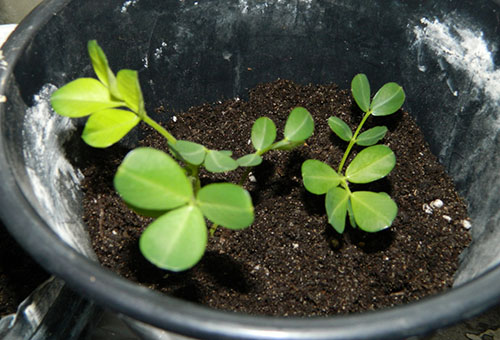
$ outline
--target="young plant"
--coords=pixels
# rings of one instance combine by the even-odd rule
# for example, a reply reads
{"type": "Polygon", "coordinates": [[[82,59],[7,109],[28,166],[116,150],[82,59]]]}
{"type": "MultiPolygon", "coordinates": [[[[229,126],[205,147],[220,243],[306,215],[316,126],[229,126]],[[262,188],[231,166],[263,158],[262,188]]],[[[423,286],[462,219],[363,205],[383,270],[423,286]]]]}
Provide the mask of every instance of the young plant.
{"type": "Polygon", "coordinates": [[[301,144],[312,134],[314,126],[311,115],[303,107],[292,110],[285,126],[284,139],[275,143],[276,129],[272,120],[263,117],[257,120],[252,129],[252,142],[257,152],[234,160],[231,151],[212,150],[198,143],[176,139],[172,134],[147,115],[137,71],[123,69],[115,75],[110,68],[107,58],[95,40],[88,42],[88,50],[97,78],[79,78],[58,89],[51,95],[51,105],[59,115],[74,118],[89,116],[82,133],[83,140],[92,147],[105,148],[117,142],[142,121],[160,133],[166,140],[171,156],[162,151],[145,147],[134,149],[128,153],[119,167],[114,178],[114,186],[127,205],[138,213],[156,218],[146,229],[140,237],[139,246],[143,255],[156,266],[173,271],[185,270],[195,265],[203,255],[207,244],[208,232],[205,219],[212,221],[211,235],[218,226],[236,230],[248,227],[254,221],[254,209],[250,195],[242,186],[230,183],[216,183],[202,186],[199,177],[200,168],[204,167],[208,172],[225,172],[234,170],[240,166],[249,167],[241,180],[243,184],[251,167],[259,164],[262,160],[261,155],[272,149],[290,149],[301,144]]]}
{"type": "Polygon", "coordinates": [[[397,84],[392,82],[383,85],[370,102],[370,86],[366,75],[358,74],[352,80],[351,89],[354,100],[364,113],[362,120],[354,133],[345,122],[336,117],[329,117],[328,123],[333,132],[340,138],[349,143],[338,167],[337,171],[326,164],[317,160],[307,160],[303,163],[301,171],[305,188],[311,193],[319,195],[326,194],[325,206],[329,222],[338,233],[344,232],[347,214],[351,225],[368,232],[376,232],[389,227],[392,223],[397,214],[397,206],[387,193],[382,192],[358,191],[351,191],[349,183],[362,184],[369,183],[382,178],[389,174],[395,166],[396,160],[393,151],[385,145],[374,145],[385,136],[388,129],[384,126],[377,126],[360,133],[365,122],[371,116],[384,116],[392,114],[400,109],[405,99],[404,90],[397,84]],[[355,144],[368,147],[359,152],[343,172],[344,166],[352,149],[355,144]]]}

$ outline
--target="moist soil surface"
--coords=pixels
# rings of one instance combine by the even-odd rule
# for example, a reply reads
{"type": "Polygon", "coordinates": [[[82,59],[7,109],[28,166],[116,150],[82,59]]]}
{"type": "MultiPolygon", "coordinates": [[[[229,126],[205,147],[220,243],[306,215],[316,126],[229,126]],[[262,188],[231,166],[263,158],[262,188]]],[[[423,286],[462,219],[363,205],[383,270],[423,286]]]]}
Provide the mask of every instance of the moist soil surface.
{"type": "MultiPolygon", "coordinates": [[[[453,183],[426,144],[421,133],[408,113],[401,110],[389,117],[369,117],[366,128],[384,124],[390,130],[381,142],[393,150],[397,159],[396,167],[387,177],[374,183],[352,188],[389,193],[400,209],[391,228],[377,233],[365,233],[348,226],[341,236],[328,224],[324,208],[324,197],[307,193],[301,182],[301,164],[308,159],[318,159],[337,168],[347,144],[336,137],[327,125],[327,119],[333,115],[340,117],[354,129],[361,121],[362,113],[353,102],[349,91],[339,89],[336,85],[299,85],[290,81],[278,80],[272,83],[262,84],[250,91],[248,101],[238,98],[192,108],[168,121],[164,126],[179,139],[187,139],[217,150],[232,150],[234,158],[253,152],[249,139],[252,124],[260,116],[270,117],[282,133],[287,116],[294,106],[303,106],[310,111],[315,121],[315,132],[305,145],[291,151],[273,151],[264,155],[264,162],[253,170],[245,186],[251,194],[255,208],[255,222],[246,230],[236,231],[219,228],[209,242],[205,255],[197,265],[188,271],[175,273],[157,269],[142,257],[138,248],[138,237],[151,220],[130,212],[113,189],[112,180],[117,167],[128,150],[120,146],[104,150],[86,149],[89,154],[80,164],[85,175],[83,186],[85,219],[90,231],[94,248],[102,264],[122,276],[163,293],[219,309],[259,315],[302,316],[344,314],[377,309],[409,302],[450,288],[458,265],[459,254],[470,242],[469,232],[462,226],[468,215],[463,201],[455,191],[453,183]],[[440,208],[432,208],[430,203],[438,199],[445,204],[440,208]]],[[[202,184],[221,181],[238,182],[243,169],[225,174],[201,173],[202,184]]],[[[141,144],[164,149],[165,142],[153,131],[143,128],[148,136],[141,144]]],[[[362,149],[355,147],[350,159],[362,149]]]]}

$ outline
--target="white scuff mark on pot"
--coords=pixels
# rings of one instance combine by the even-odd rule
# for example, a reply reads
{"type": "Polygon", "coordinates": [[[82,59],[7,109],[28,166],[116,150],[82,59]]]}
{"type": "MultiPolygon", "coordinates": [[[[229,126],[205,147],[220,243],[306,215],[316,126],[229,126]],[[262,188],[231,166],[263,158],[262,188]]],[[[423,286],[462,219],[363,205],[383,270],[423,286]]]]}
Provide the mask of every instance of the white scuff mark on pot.
{"type": "Polygon", "coordinates": [[[223,59],[226,59],[224,60],[230,61],[231,57],[232,57],[232,53],[228,51],[224,51],[222,54],[223,59]]]}
{"type": "Polygon", "coordinates": [[[7,102],[7,97],[4,95],[0,95],[0,103],[4,103],[7,102]]]}
{"type": "Polygon", "coordinates": [[[73,167],[66,157],[66,153],[64,149],[64,144],[72,135],[76,128],[69,118],[60,116],[53,112],[50,105],[50,96],[56,90],[55,86],[48,84],[42,87],[38,94],[33,97],[34,105],[26,110],[23,123],[23,154],[25,161],[26,171],[31,185],[25,191],[31,202],[54,232],[68,244],[78,251],[90,257],[94,257],[90,242],[83,223],[79,217],[81,206],[79,194],[79,185],[83,177],[81,172],[73,167]],[[32,195],[28,190],[32,189],[32,195]]]}
{"type": "Polygon", "coordinates": [[[125,13],[127,12],[129,7],[132,6],[132,7],[136,5],[138,1],[139,0],[128,0],[123,3],[121,8],[120,11],[121,13],[125,13]]]}
{"type": "Polygon", "coordinates": [[[168,46],[166,42],[161,42],[161,43],[160,47],[156,48],[154,53],[153,54],[156,60],[160,59],[163,54],[164,51],[167,46],[168,46]]]}
{"type": "Polygon", "coordinates": [[[5,59],[5,58],[3,54],[3,50],[0,49],[0,69],[6,70],[8,65],[8,63],[5,59]]]}
{"type": "MultiPolygon", "coordinates": [[[[434,19],[422,18],[420,21],[422,25],[415,26],[413,31],[416,37],[416,47],[421,48],[422,44],[430,48],[437,56],[442,58],[452,67],[465,73],[472,83],[477,87],[482,89],[488,97],[495,101],[500,101],[500,70],[495,66],[494,57],[497,47],[486,40],[482,31],[474,28],[470,25],[464,24],[462,20],[457,20],[451,15],[442,21],[436,18],[434,19]]],[[[426,70],[425,65],[421,64],[423,59],[421,52],[417,51],[417,62],[420,70],[426,70]]],[[[447,84],[454,95],[458,96],[458,92],[451,82],[447,84]]]]}
{"type": "Polygon", "coordinates": [[[452,82],[450,78],[448,78],[447,80],[446,78],[446,83],[449,89],[453,96],[458,97],[459,93],[459,91],[454,88],[456,87],[454,87],[452,82]]]}

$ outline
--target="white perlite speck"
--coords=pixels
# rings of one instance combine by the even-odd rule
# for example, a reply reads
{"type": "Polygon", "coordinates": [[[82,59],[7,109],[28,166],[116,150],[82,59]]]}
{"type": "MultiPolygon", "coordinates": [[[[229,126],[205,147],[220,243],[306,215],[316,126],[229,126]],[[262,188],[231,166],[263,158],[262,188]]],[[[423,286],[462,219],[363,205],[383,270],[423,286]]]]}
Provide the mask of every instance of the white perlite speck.
{"type": "MultiPolygon", "coordinates": [[[[485,40],[482,30],[467,27],[460,18],[453,18],[451,15],[442,22],[438,18],[431,20],[423,17],[420,21],[424,26],[414,26],[414,33],[416,37],[416,45],[424,44],[453,67],[464,72],[468,77],[472,83],[483,90],[493,101],[500,101],[500,71],[495,67],[494,58],[497,47],[485,40]]],[[[420,65],[418,68],[425,72],[425,65],[420,65]]],[[[453,93],[457,95],[450,84],[448,84],[453,93]]]]}
{"type": "Polygon", "coordinates": [[[471,228],[472,226],[471,222],[467,220],[463,220],[462,222],[462,226],[466,229],[467,229],[467,230],[471,228]]]}
{"type": "Polygon", "coordinates": [[[444,205],[443,201],[439,199],[437,199],[435,200],[430,203],[430,207],[432,207],[434,209],[439,209],[443,207],[444,205]]]}
{"type": "Polygon", "coordinates": [[[430,206],[430,205],[426,203],[422,205],[422,208],[425,213],[429,214],[433,214],[433,210],[430,206]]]}

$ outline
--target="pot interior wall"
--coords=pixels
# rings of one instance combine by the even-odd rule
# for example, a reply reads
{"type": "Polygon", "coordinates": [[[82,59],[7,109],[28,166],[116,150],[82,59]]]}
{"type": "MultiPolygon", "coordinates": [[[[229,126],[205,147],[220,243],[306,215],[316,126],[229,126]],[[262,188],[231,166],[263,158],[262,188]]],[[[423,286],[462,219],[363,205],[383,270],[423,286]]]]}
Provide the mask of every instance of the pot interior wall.
{"type": "MultiPolygon", "coordinates": [[[[79,212],[78,171],[71,168],[64,156],[68,150],[68,140],[76,145],[73,123],[53,115],[47,103],[51,91],[77,77],[93,76],[86,50],[87,40],[96,38],[107,54],[113,69],[129,68],[139,70],[149,112],[161,105],[170,111],[234,96],[246,97],[246,91],[258,83],[283,78],[302,83],[337,83],[346,89],[355,73],[366,72],[374,89],[389,81],[395,81],[403,85],[407,94],[406,109],[416,118],[433,150],[455,180],[458,188],[467,200],[471,217],[474,242],[464,257],[457,282],[465,282],[500,262],[500,178],[497,174],[500,167],[500,150],[498,104],[500,97],[500,72],[496,67],[498,56],[498,5],[490,1],[450,1],[432,2],[341,0],[335,1],[296,0],[246,1],[148,1],[144,0],[122,1],[75,0],[54,17],[36,34],[19,61],[7,94],[9,101],[2,129],[7,138],[8,156],[25,193],[62,238],[79,251],[92,257],[84,225],[70,216],[79,212]]],[[[138,136],[133,135],[125,142],[132,145],[138,136]]]]}

